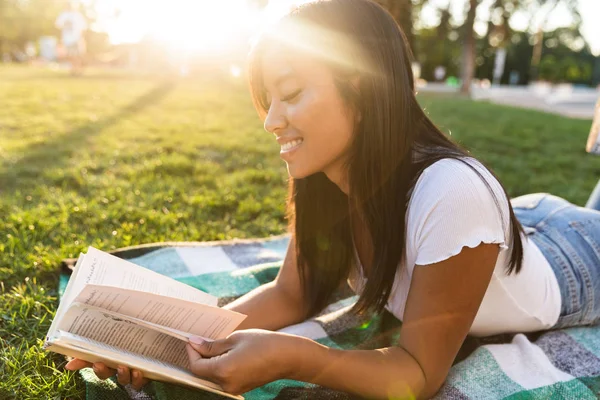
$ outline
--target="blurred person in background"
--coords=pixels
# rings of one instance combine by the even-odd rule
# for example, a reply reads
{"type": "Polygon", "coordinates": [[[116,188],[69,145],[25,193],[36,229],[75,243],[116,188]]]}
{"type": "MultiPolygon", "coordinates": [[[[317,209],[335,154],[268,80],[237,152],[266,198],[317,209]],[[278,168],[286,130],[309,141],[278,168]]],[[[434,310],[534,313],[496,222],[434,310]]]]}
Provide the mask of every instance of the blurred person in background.
{"type": "Polygon", "coordinates": [[[83,33],[87,28],[87,23],[85,18],[79,10],[79,3],[74,1],[58,16],[55,24],[57,28],[61,30],[61,40],[66,54],[65,55],[71,66],[71,74],[76,75],[81,74],[83,69],[83,57],[85,53],[85,41],[83,37],[83,33]]]}

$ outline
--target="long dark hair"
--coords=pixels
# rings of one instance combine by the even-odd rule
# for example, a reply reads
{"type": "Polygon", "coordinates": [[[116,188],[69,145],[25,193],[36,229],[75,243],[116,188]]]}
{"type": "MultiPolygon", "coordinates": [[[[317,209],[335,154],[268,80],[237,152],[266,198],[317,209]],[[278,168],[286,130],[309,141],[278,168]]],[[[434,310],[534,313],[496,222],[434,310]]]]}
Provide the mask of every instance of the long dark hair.
{"type": "MultiPolygon", "coordinates": [[[[460,160],[473,169],[485,181],[499,208],[501,204],[482,175],[464,160],[470,154],[453,142],[430,121],[416,100],[411,64],[412,56],[404,34],[390,14],[371,0],[318,0],[297,7],[279,21],[274,34],[264,33],[257,40],[250,54],[249,81],[255,107],[263,117],[268,109],[260,65],[263,49],[275,41],[283,42],[292,49],[322,59],[332,70],[340,94],[360,117],[355,127],[347,164],[349,191],[347,196],[321,172],[302,179],[290,179],[288,210],[290,229],[295,238],[298,268],[309,310],[313,315],[325,307],[332,294],[348,276],[353,256],[352,219],[359,217],[366,223],[374,251],[367,282],[355,307],[356,312],[381,311],[387,302],[398,266],[405,253],[406,213],[411,190],[423,170],[438,160],[449,158],[460,160]],[[358,89],[350,83],[353,76],[359,76],[358,89]]],[[[522,228],[514,214],[505,190],[503,200],[509,203],[511,230],[511,256],[507,272],[520,272],[523,250],[520,235],[522,228]]]]}

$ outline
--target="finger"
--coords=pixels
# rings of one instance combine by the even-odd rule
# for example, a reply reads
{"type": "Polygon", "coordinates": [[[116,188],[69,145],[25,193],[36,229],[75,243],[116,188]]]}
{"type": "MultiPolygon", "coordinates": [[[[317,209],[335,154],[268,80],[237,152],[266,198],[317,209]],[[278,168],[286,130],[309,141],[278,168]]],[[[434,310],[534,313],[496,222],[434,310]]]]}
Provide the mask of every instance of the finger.
{"type": "Polygon", "coordinates": [[[217,356],[227,352],[231,349],[232,345],[231,341],[227,339],[215,340],[213,341],[204,339],[196,336],[193,336],[189,338],[189,343],[195,351],[196,350],[203,358],[208,358],[217,356]]]}
{"type": "Polygon", "coordinates": [[[92,363],[85,361],[84,360],[75,358],[71,360],[65,365],[65,369],[72,371],[74,371],[89,367],[92,367],[92,363]]]}
{"type": "Polygon", "coordinates": [[[133,387],[137,390],[140,390],[143,386],[149,382],[149,380],[144,378],[142,372],[138,370],[133,370],[132,373],[132,383],[133,387]]]}
{"type": "Polygon", "coordinates": [[[212,368],[214,361],[209,358],[204,358],[193,348],[191,344],[186,344],[186,350],[188,355],[190,367],[191,372],[198,376],[211,380],[215,380],[214,372],[214,368],[212,368]]]}
{"type": "Polygon", "coordinates": [[[103,379],[103,380],[115,375],[117,371],[113,369],[108,367],[104,364],[100,362],[98,362],[93,364],[93,368],[94,372],[98,378],[103,379]]]}
{"type": "Polygon", "coordinates": [[[117,371],[117,380],[120,384],[124,386],[130,383],[131,383],[131,376],[129,368],[125,366],[118,366],[117,371]]]}

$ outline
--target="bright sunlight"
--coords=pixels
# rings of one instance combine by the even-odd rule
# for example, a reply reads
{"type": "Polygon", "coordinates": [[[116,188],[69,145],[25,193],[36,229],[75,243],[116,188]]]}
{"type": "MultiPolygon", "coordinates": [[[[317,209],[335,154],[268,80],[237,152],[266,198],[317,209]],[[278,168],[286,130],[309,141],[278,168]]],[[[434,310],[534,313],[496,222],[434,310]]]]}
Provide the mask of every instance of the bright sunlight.
{"type": "Polygon", "coordinates": [[[108,32],[112,43],[116,44],[121,43],[136,42],[147,36],[166,44],[171,48],[188,52],[201,52],[210,51],[229,46],[257,21],[259,12],[249,7],[246,0],[195,1],[183,0],[156,0],[151,2],[144,0],[105,0],[97,2],[96,6],[101,19],[102,27],[108,32]]]}

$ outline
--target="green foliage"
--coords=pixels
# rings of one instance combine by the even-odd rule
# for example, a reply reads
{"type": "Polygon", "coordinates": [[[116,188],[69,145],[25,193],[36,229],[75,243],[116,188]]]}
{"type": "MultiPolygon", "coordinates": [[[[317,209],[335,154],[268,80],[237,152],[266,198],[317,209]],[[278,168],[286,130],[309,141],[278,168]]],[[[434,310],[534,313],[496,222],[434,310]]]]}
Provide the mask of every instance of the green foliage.
{"type": "MultiPolygon", "coordinates": [[[[76,256],[90,245],[106,250],[143,243],[172,240],[182,241],[261,237],[285,232],[286,170],[278,155],[278,144],[264,130],[253,109],[244,82],[211,76],[169,82],[151,77],[92,71],[80,79],[42,70],[0,67],[0,260],[0,383],[0,399],[85,398],[78,376],[63,371],[64,361],[60,356],[43,353],[41,345],[57,306],[57,276],[60,259],[76,256]]],[[[581,121],[451,97],[422,96],[421,101],[435,122],[488,163],[497,172],[512,196],[540,190],[555,193],[582,205],[600,173],[600,158],[584,154],[584,145],[591,121],[581,121]]]]}
{"type": "Polygon", "coordinates": [[[554,55],[549,54],[543,57],[540,63],[539,68],[539,75],[540,79],[549,81],[554,82],[558,81],[560,75],[558,62],[554,55]]]}
{"type": "Polygon", "coordinates": [[[28,40],[35,40],[42,35],[55,34],[54,24],[55,20],[64,6],[69,3],[68,0],[54,0],[50,1],[44,0],[0,0],[0,52],[7,51],[13,46],[23,46],[28,40]]]}
{"type": "MultiPolygon", "coordinates": [[[[59,31],[55,26],[55,22],[60,13],[71,4],[71,0],[0,0],[0,55],[4,52],[10,52],[18,49],[22,50],[25,44],[30,41],[36,42],[42,35],[58,36],[59,31]]],[[[107,50],[109,43],[108,37],[106,33],[89,30],[85,34],[88,54],[96,54],[107,50]]],[[[88,23],[92,23],[96,17],[95,3],[99,0],[90,0],[80,3],[80,11],[86,16],[88,23]]]]}
{"type": "Polygon", "coordinates": [[[446,29],[437,28],[421,29],[416,39],[417,47],[418,59],[422,66],[422,77],[433,82],[435,68],[440,65],[446,67],[446,76],[459,76],[462,51],[462,42],[459,38],[458,32],[450,27],[446,29]]]}
{"type": "MultiPolygon", "coordinates": [[[[554,31],[545,33],[543,53],[538,69],[538,78],[544,80],[557,83],[564,82],[587,85],[594,85],[593,70],[596,59],[591,53],[589,47],[580,36],[579,31],[574,28],[559,28],[554,31]]],[[[530,69],[533,47],[530,43],[531,37],[527,32],[513,32],[510,43],[507,47],[507,55],[504,74],[501,80],[504,84],[508,83],[511,71],[518,72],[520,77],[519,84],[526,84],[529,80],[530,69]]],[[[476,76],[481,79],[486,78],[491,80],[495,61],[495,50],[483,39],[478,40],[478,66],[476,76]]]]}
{"type": "Polygon", "coordinates": [[[554,82],[566,82],[586,84],[591,83],[593,75],[593,69],[596,59],[591,53],[590,50],[580,37],[579,31],[575,29],[565,28],[560,28],[555,31],[545,34],[544,41],[545,44],[544,53],[539,66],[539,74],[540,78],[554,82]],[[582,46],[577,52],[572,48],[578,45],[582,46]]]}

